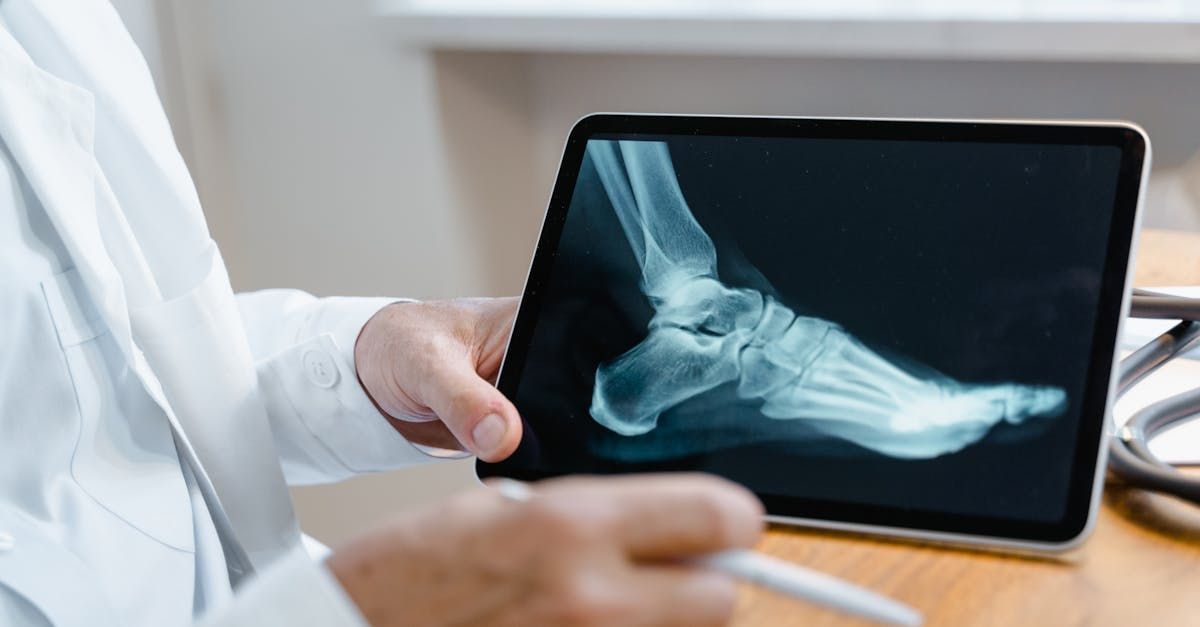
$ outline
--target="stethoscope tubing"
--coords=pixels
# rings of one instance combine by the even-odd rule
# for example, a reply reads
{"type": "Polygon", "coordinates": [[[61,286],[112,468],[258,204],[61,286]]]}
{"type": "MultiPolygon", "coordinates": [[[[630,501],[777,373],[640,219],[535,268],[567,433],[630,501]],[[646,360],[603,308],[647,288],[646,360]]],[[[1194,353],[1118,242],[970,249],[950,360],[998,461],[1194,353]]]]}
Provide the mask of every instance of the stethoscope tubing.
{"type": "Polygon", "coordinates": [[[1130,317],[1156,319],[1185,320],[1200,320],[1200,299],[1165,295],[1142,289],[1134,289],[1130,317]]]}
{"type": "MultiPolygon", "coordinates": [[[[1186,475],[1171,465],[1157,458],[1147,444],[1156,435],[1176,424],[1200,414],[1200,387],[1153,403],[1135,412],[1110,441],[1108,469],[1117,478],[1134,487],[1165,493],[1200,505],[1200,479],[1186,475]]],[[[1122,360],[1120,365],[1117,394],[1118,398],[1156,370],[1200,341],[1200,299],[1167,296],[1135,289],[1130,317],[1183,320],[1181,322],[1122,360]]]]}

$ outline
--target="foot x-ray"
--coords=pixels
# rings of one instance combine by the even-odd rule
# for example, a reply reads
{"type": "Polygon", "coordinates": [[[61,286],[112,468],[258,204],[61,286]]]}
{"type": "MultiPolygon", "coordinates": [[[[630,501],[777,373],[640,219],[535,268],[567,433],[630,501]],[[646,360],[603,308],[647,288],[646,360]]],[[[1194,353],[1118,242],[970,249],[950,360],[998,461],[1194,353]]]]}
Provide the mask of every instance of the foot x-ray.
{"type": "Polygon", "coordinates": [[[593,473],[695,469],[724,475],[765,494],[805,501],[1035,520],[1058,520],[1070,481],[1093,341],[1110,214],[1120,151],[1072,145],[862,139],[622,134],[590,137],[576,162],[566,163],[562,192],[539,251],[540,264],[522,316],[533,322],[504,368],[509,393],[526,421],[525,437],[510,466],[537,471],[593,473]]]}
{"type": "Polygon", "coordinates": [[[966,383],[939,375],[917,377],[871,350],[833,321],[798,315],[767,292],[724,284],[718,275],[715,245],[692,216],[676,177],[666,144],[658,141],[590,141],[587,150],[641,270],[640,286],[654,311],[645,340],[597,370],[590,414],[600,424],[621,435],[638,436],[654,430],[662,413],[721,384],[735,381],[738,398],[761,402],[761,414],[771,419],[804,421],[817,431],[896,458],[930,458],[959,450],[979,440],[997,423],[1019,424],[1034,418],[1049,419],[1062,413],[1066,403],[1066,391],[1057,387],[1004,382],[966,383]]]}

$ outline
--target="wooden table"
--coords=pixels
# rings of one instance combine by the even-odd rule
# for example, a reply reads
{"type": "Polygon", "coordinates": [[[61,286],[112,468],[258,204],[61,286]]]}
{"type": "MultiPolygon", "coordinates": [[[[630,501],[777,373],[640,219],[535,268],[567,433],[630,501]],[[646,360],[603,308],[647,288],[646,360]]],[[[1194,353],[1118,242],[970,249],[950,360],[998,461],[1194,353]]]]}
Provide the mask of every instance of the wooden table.
{"type": "MultiPolygon", "coordinates": [[[[1084,625],[1140,626],[1200,625],[1200,510],[1171,498],[1108,485],[1094,535],[1077,551],[1060,559],[1036,559],[782,527],[770,528],[759,548],[768,553],[854,581],[915,606],[925,614],[927,625],[961,626],[984,625],[1028,627],[1084,625]]],[[[1200,236],[1149,230],[1143,234],[1135,282],[1142,286],[1200,284],[1200,236]]],[[[742,592],[734,625],[866,625],[871,624],[746,586],[742,592]]]]}

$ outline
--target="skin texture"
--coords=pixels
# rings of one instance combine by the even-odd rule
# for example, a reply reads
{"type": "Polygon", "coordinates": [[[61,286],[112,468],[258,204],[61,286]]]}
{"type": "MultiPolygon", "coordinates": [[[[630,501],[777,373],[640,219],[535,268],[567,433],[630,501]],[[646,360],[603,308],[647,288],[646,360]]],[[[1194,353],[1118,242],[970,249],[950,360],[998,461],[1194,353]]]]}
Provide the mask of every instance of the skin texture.
{"type": "Polygon", "coordinates": [[[708,475],[679,474],[553,480],[534,485],[535,496],[528,502],[514,502],[491,491],[474,491],[406,517],[397,518],[357,538],[330,557],[327,564],[372,625],[482,626],[579,625],[721,625],[728,622],[736,601],[736,585],[723,575],[686,566],[681,559],[714,551],[753,546],[761,533],[761,508],[752,495],[736,485],[708,475]]]}
{"type": "Polygon", "coordinates": [[[355,362],[363,388],[392,425],[412,442],[449,449],[462,448],[487,461],[499,461],[512,454],[521,440],[521,422],[516,408],[494,386],[519,301],[516,297],[401,303],[386,306],[365,324],[355,347],[355,362]],[[502,426],[497,442],[482,445],[473,437],[477,426],[487,415],[499,416],[502,426]]]}
{"type": "MultiPolygon", "coordinates": [[[[508,499],[491,490],[472,491],[391,520],[339,547],[325,563],[369,622],[376,627],[407,625],[439,626],[616,625],[720,625],[728,622],[737,596],[733,581],[723,575],[686,565],[687,558],[725,549],[754,546],[762,531],[762,507],[750,492],[726,480],[699,474],[665,474],[611,478],[565,478],[533,484],[534,497],[522,503],[508,499]]],[[[493,387],[519,301],[508,298],[399,303],[384,308],[365,324],[354,349],[360,383],[391,424],[411,441],[442,448],[461,448],[493,462],[512,454],[521,438],[521,422],[515,407],[493,387]]]]}

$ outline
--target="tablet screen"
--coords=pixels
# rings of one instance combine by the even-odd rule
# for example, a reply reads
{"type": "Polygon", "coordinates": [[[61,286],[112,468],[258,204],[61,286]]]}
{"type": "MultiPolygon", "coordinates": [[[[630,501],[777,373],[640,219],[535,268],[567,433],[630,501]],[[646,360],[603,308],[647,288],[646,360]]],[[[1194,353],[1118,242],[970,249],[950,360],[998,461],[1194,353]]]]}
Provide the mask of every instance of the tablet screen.
{"type": "Polygon", "coordinates": [[[1049,534],[1065,520],[1082,458],[1095,462],[1097,417],[1095,360],[1109,365],[1116,320],[1102,320],[1104,284],[1123,281],[1124,266],[1112,277],[1112,229],[1131,229],[1116,219],[1123,149],[1105,143],[901,138],[599,132],[580,137],[555,191],[561,208],[548,222],[501,382],[527,424],[519,453],[499,467],[500,474],[527,476],[693,469],[721,474],[750,487],[782,515],[996,534],[1009,524],[1049,534]]]}

